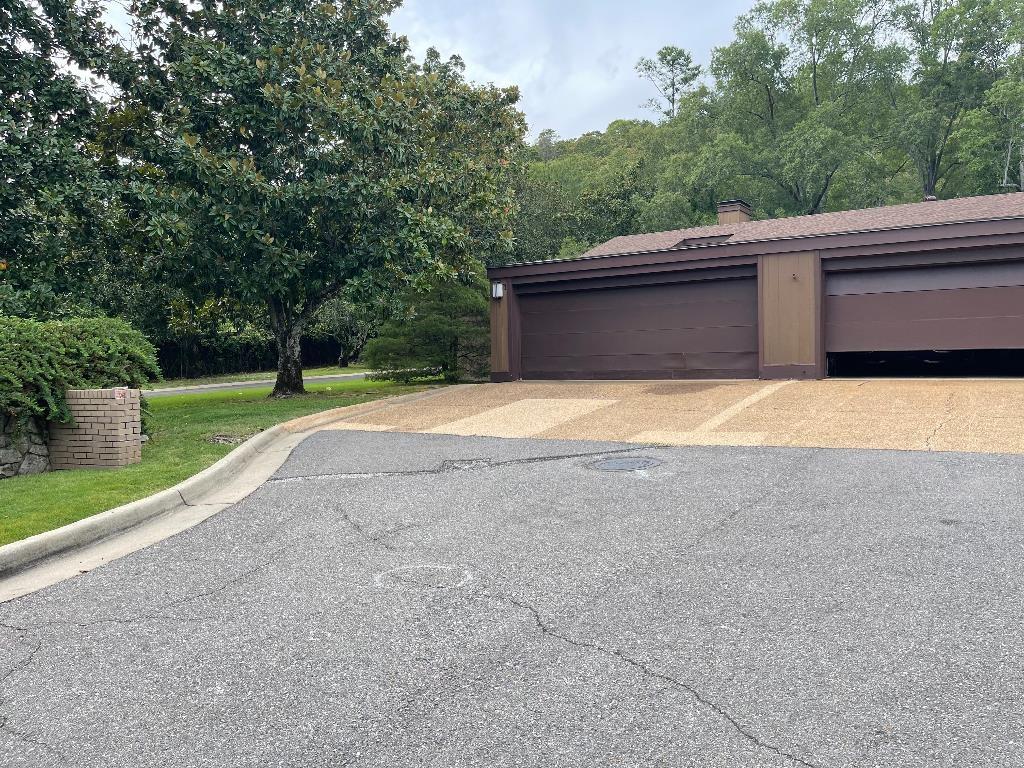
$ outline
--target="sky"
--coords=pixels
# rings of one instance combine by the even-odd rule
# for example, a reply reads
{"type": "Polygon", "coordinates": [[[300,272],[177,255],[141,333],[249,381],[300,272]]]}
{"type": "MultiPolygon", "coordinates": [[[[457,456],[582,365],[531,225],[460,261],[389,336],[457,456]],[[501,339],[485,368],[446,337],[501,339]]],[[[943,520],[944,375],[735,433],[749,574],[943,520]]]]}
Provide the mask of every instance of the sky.
{"type": "MultiPolygon", "coordinates": [[[[719,0],[712,5],[696,0],[441,0],[409,0],[391,17],[392,30],[407,37],[417,59],[432,45],[445,57],[458,53],[466,62],[466,77],[474,82],[520,86],[520,107],[526,114],[532,139],[543,129],[552,128],[565,139],[604,128],[615,119],[655,117],[654,113],[641,105],[656,94],[652,86],[637,75],[634,68],[640,56],[653,57],[660,47],[671,44],[690,50],[698,64],[707,65],[713,48],[730,42],[734,18],[750,8],[754,0],[719,0]]],[[[120,30],[127,28],[123,12],[112,4],[109,19],[120,30]]]]}
{"type": "Polygon", "coordinates": [[[520,86],[520,107],[526,114],[532,138],[542,129],[553,128],[565,139],[604,128],[615,119],[654,117],[654,113],[640,105],[655,95],[654,87],[639,78],[633,67],[641,56],[653,57],[660,47],[671,44],[690,50],[698,64],[707,65],[713,48],[730,42],[734,19],[753,5],[752,0],[719,0],[712,5],[696,0],[448,0],[407,0],[392,18],[393,30],[408,37],[413,51],[419,58],[432,45],[444,56],[458,53],[466,62],[466,77],[477,82],[520,86]]]}

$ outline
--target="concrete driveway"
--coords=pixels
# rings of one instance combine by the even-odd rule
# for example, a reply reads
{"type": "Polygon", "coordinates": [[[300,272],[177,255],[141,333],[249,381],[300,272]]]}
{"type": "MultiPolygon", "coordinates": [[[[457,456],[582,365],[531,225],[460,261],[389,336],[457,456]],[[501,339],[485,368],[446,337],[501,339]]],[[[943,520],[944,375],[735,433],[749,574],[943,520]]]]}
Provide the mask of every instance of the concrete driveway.
{"type": "Polygon", "coordinates": [[[319,432],[302,443],[275,478],[233,508],[169,540],[41,592],[0,606],[0,763],[4,766],[604,766],[732,768],[778,766],[1020,766],[1024,747],[1024,639],[1021,501],[1024,497],[1024,456],[721,446],[652,448],[633,444],[348,431],[319,432]],[[604,471],[593,464],[601,459],[641,457],[657,462],[640,471],[604,471]]]}
{"type": "Polygon", "coordinates": [[[628,441],[647,444],[868,448],[1024,453],[1024,380],[835,380],[792,382],[739,381],[581,382],[524,382],[451,388],[426,401],[375,409],[341,421],[333,428],[511,437],[628,441]]]}

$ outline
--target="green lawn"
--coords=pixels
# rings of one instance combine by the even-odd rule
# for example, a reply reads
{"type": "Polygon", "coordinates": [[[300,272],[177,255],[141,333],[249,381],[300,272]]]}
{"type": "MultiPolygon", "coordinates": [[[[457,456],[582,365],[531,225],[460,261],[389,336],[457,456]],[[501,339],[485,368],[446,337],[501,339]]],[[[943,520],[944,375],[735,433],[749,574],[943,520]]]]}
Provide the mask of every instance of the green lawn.
{"type": "Polygon", "coordinates": [[[71,470],[0,480],[0,545],[55,528],[170,487],[205,468],[229,452],[235,446],[210,442],[212,435],[229,435],[245,438],[281,422],[316,412],[425,388],[421,386],[402,386],[389,382],[353,381],[309,385],[307,395],[286,399],[268,399],[269,389],[172,395],[149,402],[151,439],[143,448],[142,463],[114,470],[71,470]]]}
{"type": "MultiPolygon", "coordinates": [[[[259,372],[223,374],[203,377],[176,379],[170,379],[155,383],[150,388],[156,389],[239,381],[247,381],[271,379],[276,378],[276,370],[259,372]]],[[[353,365],[343,368],[336,366],[329,366],[304,369],[304,377],[368,372],[369,368],[357,365],[353,365]]]]}

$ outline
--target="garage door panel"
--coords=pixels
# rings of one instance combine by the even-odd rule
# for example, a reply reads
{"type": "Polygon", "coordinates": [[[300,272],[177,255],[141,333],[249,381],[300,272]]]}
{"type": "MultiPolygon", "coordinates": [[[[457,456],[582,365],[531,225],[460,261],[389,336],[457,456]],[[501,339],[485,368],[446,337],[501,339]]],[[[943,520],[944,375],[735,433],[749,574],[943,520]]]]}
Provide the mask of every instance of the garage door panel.
{"type": "Polygon", "coordinates": [[[757,369],[757,353],[698,353],[693,355],[673,353],[657,355],[604,355],[599,364],[595,365],[592,357],[578,357],[568,356],[543,358],[536,369],[531,370],[531,377],[543,379],[635,379],[668,378],[690,379],[697,378],[750,378],[741,372],[757,369]]]}
{"type": "Polygon", "coordinates": [[[1024,285],[1024,261],[1007,261],[1003,262],[978,263],[967,266],[959,264],[919,268],[878,269],[835,273],[829,276],[827,290],[829,295],[847,295],[895,293],[949,289],[997,287],[1024,285]]]}
{"type": "Polygon", "coordinates": [[[699,329],[712,327],[757,325],[756,304],[748,298],[744,301],[717,301],[668,303],[657,306],[635,306],[629,309],[610,310],[604,307],[572,310],[562,310],[552,307],[539,310],[523,311],[523,317],[529,316],[528,323],[533,327],[557,327],[568,332],[601,332],[617,330],[663,330],[669,328],[682,328],[699,329]]]}
{"type": "Polygon", "coordinates": [[[525,378],[651,378],[754,377],[757,373],[757,304],[755,279],[743,278],[660,285],[524,294],[519,297],[522,348],[522,371],[525,378]]]}
{"type": "Polygon", "coordinates": [[[875,294],[859,296],[847,295],[829,297],[830,321],[842,322],[867,317],[882,317],[893,320],[907,320],[949,317],[1016,316],[1024,315],[1024,287],[1005,287],[875,294]]]}
{"type": "Polygon", "coordinates": [[[980,276],[974,267],[960,266],[911,270],[876,270],[874,274],[861,276],[857,283],[830,275],[825,310],[826,349],[831,352],[908,351],[934,349],[1001,349],[1024,348],[1024,286],[975,287],[978,283],[1006,281],[1016,275],[1024,282],[1023,265],[1002,265],[1000,270],[982,270],[980,276]],[[907,290],[856,294],[852,290],[902,287],[907,290]],[[915,286],[960,285],[965,287],[913,290],[915,286]]]}
{"type": "Polygon", "coordinates": [[[553,311],[560,313],[599,308],[609,311],[635,311],[638,307],[649,308],[671,305],[689,304],[702,305],[726,301],[747,304],[756,281],[749,279],[722,280],[594,290],[577,290],[562,292],[524,294],[520,296],[521,312],[530,313],[553,311]]]}
{"type": "Polygon", "coordinates": [[[830,341],[829,350],[835,352],[860,351],[907,351],[937,349],[947,350],[962,349],[1005,349],[1024,348],[1024,318],[993,317],[989,318],[953,318],[907,321],[868,321],[845,324],[827,329],[830,341]]]}
{"type": "Polygon", "coordinates": [[[645,354],[625,353],[627,354],[608,354],[600,355],[600,365],[593,366],[593,355],[552,355],[536,359],[532,371],[553,373],[564,371],[586,372],[592,368],[605,369],[613,371],[685,370],[685,361],[682,353],[667,353],[645,354]]]}
{"type": "MultiPolygon", "coordinates": [[[[612,314],[643,312],[648,315],[661,314],[663,310],[691,316],[699,316],[720,307],[728,311],[748,311],[750,306],[750,290],[739,296],[715,291],[710,285],[706,296],[682,295],[674,297],[643,297],[637,300],[625,298],[620,294],[637,291],[643,294],[648,291],[642,288],[619,291],[585,291],[580,297],[569,294],[535,294],[522,297],[523,313],[537,315],[589,313],[599,311],[612,314]],[[565,297],[564,305],[554,297],[565,297]]],[[[688,286],[680,292],[693,290],[688,286]]]]}
{"type": "Polygon", "coordinates": [[[720,327],[700,329],[673,329],[610,331],[597,333],[542,333],[523,335],[523,355],[528,360],[559,354],[561,350],[571,349],[577,355],[626,354],[646,355],[659,353],[665,350],[684,350],[689,353],[700,352],[746,352],[757,345],[756,329],[748,327],[720,327]]]}

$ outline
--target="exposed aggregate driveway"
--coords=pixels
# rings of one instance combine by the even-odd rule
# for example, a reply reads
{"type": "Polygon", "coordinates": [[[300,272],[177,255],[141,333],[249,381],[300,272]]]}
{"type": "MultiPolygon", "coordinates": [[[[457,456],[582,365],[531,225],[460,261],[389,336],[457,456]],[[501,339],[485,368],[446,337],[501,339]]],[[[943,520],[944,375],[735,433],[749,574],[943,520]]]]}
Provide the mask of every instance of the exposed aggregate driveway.
{"type": "Polygon", "coordinates": [[[4,766],[638,766],[750,767],[782,766],[1021,766],[1024,762],[1024,625],[1022,621],[1024,456],[748,447],[660,448],[604,443],[338,431],[310,436],[277,475],[242,503],[188,531],[102,568],[0,607],[0,763],[4,766]],[[647,456],[663,463],[640,472],[603,472],[588,466],[600,456],[647,456]]]}

